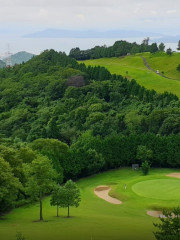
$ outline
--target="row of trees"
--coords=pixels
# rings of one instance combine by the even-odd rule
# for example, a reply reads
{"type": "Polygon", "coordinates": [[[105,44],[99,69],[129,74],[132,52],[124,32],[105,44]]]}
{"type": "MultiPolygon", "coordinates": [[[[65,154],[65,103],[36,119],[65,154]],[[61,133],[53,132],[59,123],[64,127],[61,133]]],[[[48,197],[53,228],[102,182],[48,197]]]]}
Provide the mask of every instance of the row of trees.
{"type": "MultiPolygon", "coordinates": [[[[41,222],[43,219],[43,212],[42,201],[45,195],[50,193],[53,189],[51,200],[51,205],[57,205],[57,209],[59,207],[68,208],[68,218],[69,216],[69,207],[72,206],[78,207],[80,200],[80,192],[75,183],[71,180],[67,181],[64,186],[60,186],[59,183],[57,185],[57,177],[62,173],[57,173],[57,169],[53,166],[52,161],[45,156],[35,153],[35,158],[30,162],[28,163],[24,161],[21,165],[15,162],[13,164],[6,161],[1,156],[0,161],[0,168],[1,172],[0,179],[0,214],[14,207],[22,204],[29,203],[35,201],[39,201],[40,209],[40,213],[39,218],[41,222]]],[[[1,155],[6,155],[5,159],[7,159],[8,152],[9,149],[4,148],[4,151],[1,152],[1,155]]],[[[28,154],[29,155],[30,158],[30,150],[29,153],[27,148],[26,150],[26,158],[28,154]]]]}
{"type": "MultiPolygon", "coordinates": [[[[77,60],[82,60],[95,59],[109,57],[107,58],[113,57],[117,57],[124,56],[128,54],[134,54],[146,52],[155,53],[159,51],[164,52],[165,50],[165,44],[161,42],[158,46],[157,43],[153,43],[149,46],[149,36],[142,41],[142,44],[137,44],[136,42],[130,43],[124,40],[116,41],[113,46],[107,47],[106,45],[100,46],[96,46],[93,48],[86,50],[80,50],[80,47],[72,48],[69,53],[69,57],[74,58],[77,60]]],[[[166,48],[166,52],[168,55],[172,55],[174,51],[170,48],[166,48]]],[[[180,39],[177,46],[177,50],[180,50],[180,39]]]]}
{"type": "Polygon", "coordinates": [[[78,60],[82,60],[93,59],[108,57],[118,57],[123,56],[128,54],[133,54],[145,52],[149,52],[154,53],[158,51],[164,51],[165,47],[164,43],[160,43],[158,47],[156,43],[152,43],[151,45],[147,44],[149,43],[149,39],[148,38],[143,40],[142,44],[137,44],[136,42],[132,43],[123,40],[117,41],[115,42],[113,46],[107,47],[106,45],[102,46],[96,46],[93,48],[86,50],[81,50],[77,47],[70,50],[69,57],[74,58],[78,60]]]}
{"type": "MultiPolygon", "coordinates": [[[[53,187],[55,191],[54,194],[67,196],[65,188],[54,188],[54,184],[68,181],[70,179],[74,180],[107,170],[124,166],[130,166],[135,163],[141,164],[146,162],[153,167],[180,167],[180,145],[180,134],[175,135],[163,136],[150,133],[146,134],[131,135],[127,136],[119,135],[112,135],[105,138],[98,136],[93,136],[91,132],[87,131],[75,142],[69,147],[60,141],[53,139],[39,139],[35,141],[27,147],[14,146],[14,148],[10,147],[0,146],[0,169],[3,174],[0,175],[0,212],[2,213],[14,207],[29,203],[30,197],[35,200],[40,199],[40,203],[44,194],[49,193],[53,187]],[[43,192],[40,188],[40,184],[42,184],[43,192]]],[[[69,207],[65,205],[69,202],[63,198],[58,200],[56,205],[69,207]]]]}

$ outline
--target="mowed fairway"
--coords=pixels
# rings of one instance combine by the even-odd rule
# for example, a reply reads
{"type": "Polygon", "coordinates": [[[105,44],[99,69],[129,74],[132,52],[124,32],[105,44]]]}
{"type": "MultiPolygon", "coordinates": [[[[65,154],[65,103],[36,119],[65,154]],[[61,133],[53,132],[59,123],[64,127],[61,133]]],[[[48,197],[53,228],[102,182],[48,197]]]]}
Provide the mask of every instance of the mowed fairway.
{"type": "Polygon", "coordinates": [[[128,168],[121,168],[123,169],[109,171],[84,179],[79,180],[77,183],[81,191],[81,205],[77,208],[70,208],[70,212],[71,218],[66,218],[67,214],[67,209],[59,209],[60,218],[56,218],[56,207],[51,207],[49,203],[49,197],[43,201],[44,222],[35,222],[38,220],[39,208],[38,204],[33,206],[23,207],[14,210],[5,216],[0,221],[0,240],[11,240],[15,239],[16,232],[21,232],[26,238],[26,240],[54,240],[58,239],[67,240],[107,240],[111,239],[116,240],[132,240],[136,239],[141,240],[155,240],[154,236],[152,232],[156,230],[152,223],[160,220],[146,214],[148,210],[162,210],[162,208],[169,209],[178,205],[180,197],[179,192],[180,179],[169,177],[165,175],[176,171],[169,169],[151,169],[149,176],[144,176],[139,172],[135,172],[128,168]],[[94,189],[101,185],[106,185],[111,187],[110,195],[122,201],[122,205],[115,205],[107,202],[94,194],[94,189]],[[124,188],[126,183],[127,189],[124,188]],[[161,190],[161,194],[157,191],[161,190]]]}
{"type": "Polygon", "coordinates": [[[164,55],[155,55],[148,53],[140,54],[147,59],[147,63],[155,70],[164,71],[164,75],[174,78],[179,79],[179,80],[172,80],[164,78],[150,70],[144,65],[142,58],[138,55],[121,57],[122,58],[105,58],[90,60],[83,61],[86,65],[97,66],[103,66],[107,68],[112,74],[119,74],[129,79],[129,80],[134,79],[141,85],[146,87],[148,89],[153,89],[159,93],[161,93],[165,91],[173,93],[180,97],[180,73],[177,72],[176,68],[179,63],[178,58],[180,61],[180,53],[175,55],[177,57],[171,57],[164,55]]]}

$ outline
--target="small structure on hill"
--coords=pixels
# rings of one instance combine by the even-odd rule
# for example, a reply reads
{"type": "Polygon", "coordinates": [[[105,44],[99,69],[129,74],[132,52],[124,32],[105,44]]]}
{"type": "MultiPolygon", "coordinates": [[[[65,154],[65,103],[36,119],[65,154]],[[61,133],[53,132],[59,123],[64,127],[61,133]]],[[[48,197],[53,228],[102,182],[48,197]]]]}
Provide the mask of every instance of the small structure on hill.
{"type": "Polygon", "coordinates": [[[132,170],[137,171],[139,171],[139,164],[132,164],[132,170]]]}

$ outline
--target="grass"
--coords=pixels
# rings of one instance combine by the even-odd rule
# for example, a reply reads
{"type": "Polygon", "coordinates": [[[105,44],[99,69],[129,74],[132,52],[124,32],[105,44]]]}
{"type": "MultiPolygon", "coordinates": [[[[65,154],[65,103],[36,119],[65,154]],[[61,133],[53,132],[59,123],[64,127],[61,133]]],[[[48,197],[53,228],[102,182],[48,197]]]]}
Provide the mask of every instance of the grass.
{"type": "Polygon", "coordinates": [[[164,72],[164,75],[171,78],[178,79],[180,80],[180,73],[179,73],[176,68],[180,63],[180,53],[173,53],[173,55],[168,55],[164,52],[160,52],[160,53],[151,54],[147,53],[144,54],[144,56],[146,59],[148,64],[152,69],[159,70],[160,74],[162,72],[164,72]]]}
{"type": "Polygon", "coordinates": [[[177,80],[171,80],[164,78],[157,74],[147,69],[142,60],[140,54],[118,58],[112,57],[114,58],[105,58],[90,60],[83,61],[86,65],[97,66],[103,66],[107,68],[112,74],[119,74],[129,79],[129,80],[134,79],[141,85],[146,87],[148,89],[153,89],[160,93],[165,92],[163,91],[171,92],[175,94],[180,98],[180,73],[175,69],[180,63],[180,53],[175,53],[171,56],[166,55],[168,54],[162,53],[153,54],[147,53],[142,54],[142,56],[146,58],[148,64],[155,70],[159,70],[160,72],[164,71],[164,75],[172,78],[179,79],[177,80]]]}
{"type": "Polygon", "coordinates": [[[56,218],[56,207],[50,206],[48,197],[43,202],[44,222],[35,222],[39,216],[39,208],[38,204],[15,209],[9,214],[4,216],[4,220],[0,220],[0,240],[11,240],[15,239],[16,232],[20,232],[26,236],[26,240],[54,240],[58,239],[67,240],[75,239],[80,240],[107,240],[111,239],[116,240],[132,240],[136,239],[141,240],[155,240],[154,236],[152,232],[156,230],[152,223],[160,221],[158,219],[148,216],[146,212],[148,210],[167,208],[168,209],[176,206],[180,203],[174,195],[179,194],[176,190],[177,185],[180,184],[180,179],[173,179],[164,175],[176,171],[171,169],[151,169],[149,176],[144,176],[139,172],[135,172],[128,168],[120,169],[102,173],[88,178],[79,180],[77,183],[81,191],[82,202],[78,208],[70,208],[70,212],[71,218],[66,218],[67,214],[67,209],[59,209],[60,218],[56,218]],[[107,185],[111,186],[110,195],[119,199],[124,203],[121,205],[113,205],[97,197],[94,193],[94,188],[100,185],[107,185]],[[158,192],[164,190],[162,198],[158,192]],[[125,184],[127,184],[127,190],[123,189],[125,184]],[[151,195],[157,197],[152,199],[151,195]],[[148,189],[150,196],[147,196],[148,189]],[[154,185],[154,188],[148,188],[154,185]]]}

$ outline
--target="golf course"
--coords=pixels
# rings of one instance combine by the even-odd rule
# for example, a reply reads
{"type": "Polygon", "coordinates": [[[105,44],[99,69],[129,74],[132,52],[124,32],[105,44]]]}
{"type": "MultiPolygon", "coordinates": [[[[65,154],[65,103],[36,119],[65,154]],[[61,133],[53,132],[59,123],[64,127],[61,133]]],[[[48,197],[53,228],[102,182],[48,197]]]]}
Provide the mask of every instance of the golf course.
{"type": "Polygon", "coordinates": [[[112,74],[119,74],[126,78],[130,80],[135,79],[140,85],[145,87],[148,89],[153,89],[159,93],[163,93],[164,91],[171,92],[175,94],[180,98],[180,74],[176,69],[179,64],[180,53],[174,53],[170,56],[163,52],[158,52],[154,54],[148,53],[140,53],[133,55],[116,58],[115,57],[111,58],[105,58],[95,59],[83,61],[88,67],[88,65],[95,66],[103,66],[107,68],[112,74]],[[141,56],[146,59],[147,64],[155,71],[149,70],[145,65],[141,57],[141,56]],[[161,75],[156,73],[157,69],[158,70],[161,75]]]}
{"type": "Polygon", "coordinates": [[[44,221],[39,223],[39,204],[30,205],[16,208],[11,212],[1,217],[0,222],[0,239],[5,240],[10,240],[15,239],[16,232],[20,232],[25,236],[26,240],[33,240],[44,239],[42,240],[56,239],[71,240],[69,239],[86,240],[106,240],[111,239],[116,240],[120,239],[125,240],[131,240],[135,239],[142,240],[155,240],[153,232],[158,230],[152,225],[160,220],[156,217],[150,216],[146,212],[151,211],[160,212],[164,209],[171,209],[178,206],[180,197],[180,182],[178,169],[151,169],[148,175],[144,176],[141,171],[134,171],[130,168],[120,168],[91,176],[87,178],[81,179],[76,182],[81,192],[81,202],[78,208],[70,207],[70,218],[67,218],[67,209],[59,209],[59,217],[56,217],[56,207],[50,206],[50,197],[46,197],[43,202],[43,213],[44,221]],[[109,192],[109,196],[121,201],[114,204],[106,199],[106,193],[104,193],[104,200],[100,197],[104,190],[109,192]],[[100,195],[98,196],[94,193],[98,191],[100,195]],[[174,175],[167,175],[174,173],[174,175]]]}

